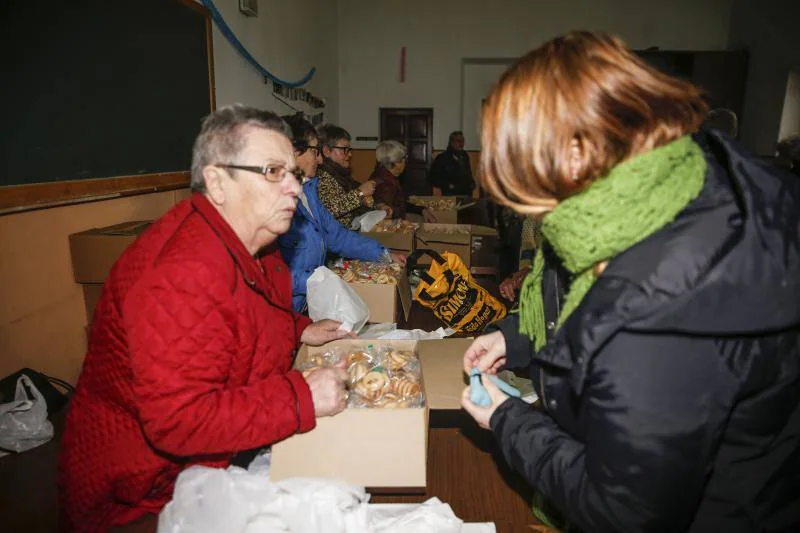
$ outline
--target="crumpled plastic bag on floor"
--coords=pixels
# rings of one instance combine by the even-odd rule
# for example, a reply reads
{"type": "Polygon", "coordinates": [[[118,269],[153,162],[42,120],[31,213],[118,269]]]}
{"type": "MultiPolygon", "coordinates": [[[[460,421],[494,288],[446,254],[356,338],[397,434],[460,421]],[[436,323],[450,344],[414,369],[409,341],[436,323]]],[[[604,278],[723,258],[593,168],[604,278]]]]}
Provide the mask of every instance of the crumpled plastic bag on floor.
{"type": "Polygon", "coordinates": [[[28,376],[22,374],[17,381],[15,393],[15,401],[7,403],[0,404],[0,456],[5,455],[1,450],[8,450],[14,452],[22,452],[38,446],[52,439],[54,434],[53,424],[48,420],[47,404],[43,396],[28,376]]]}
{"type": "Polygon", "coordinates": [[[471,532],[490,533],[495,531],[493,524],[469,524],[467,529],[448,505],[434,498],[420,505],[368,505],[369,496],[363,487],[332,480],[294,478],[274,483],[260,469],[249,472],[240,468],[217,469],[195,466],[181,473],[177,481],[172,500],[163,510],[159,518],[158,533],[165,533],[308,533],[458,533],[471,532]]]}

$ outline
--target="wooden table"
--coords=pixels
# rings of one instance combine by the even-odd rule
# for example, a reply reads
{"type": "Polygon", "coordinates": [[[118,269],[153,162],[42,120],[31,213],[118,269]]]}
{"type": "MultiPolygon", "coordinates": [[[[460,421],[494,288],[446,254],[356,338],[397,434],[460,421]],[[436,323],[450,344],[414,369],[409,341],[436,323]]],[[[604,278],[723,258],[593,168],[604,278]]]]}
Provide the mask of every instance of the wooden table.
{"type": "MultiPolygon", "coordinates": [[[[417,503],[434,496],[451,505],[457,516],[468,522],[496,522],[498,532],[530,531],[527,526],[538,523],[531,514],[528,503],[531,499],[530,489],[518,475],[507,468],[490,433],[479,428],[464,411],[432,412],[429,437],[428,476],[427,490],[424,494],[410,495],[374,494],[372,501],[378,503],[417,503]]],[[[40,447],[18,455],[0,458],[0,528],[3,532],[50,533],[58,531],[56,469],[60,435],[63,431],[64,414],[64,409],[52,417],[56,432],[56,439],[40,447]]],[[[438,328],[441,324],[432,313],[414,304],[410,317],[404,327],[431,330],[438,328]]],[[[141,533],[156,531],[156,521],[154,517],[120,530],[141,533]]],[[[496,294],[497,285],[492,280],[479,279],[480,283],[496,294]]]]}
{"type": "MultiPolygon", "coordinates": [[[[375,494],[372,500],[377,503],[405,503],[420,502],[434,496],[450,504],[456,515],[467,522],[496,522],[498,532],[523,531],[530,532],[528,525],[540,523],[532,516],[530,508],[531,490],[520,476],[508,468],[491,433],[482,429],[463,411],[431,412],[427,468],[428,474],[426,494],[416,496],[375,494]]],[[[408,329],[434,330],[443,325],[433,313],[414,303],[408,320],[398,326],[408,329]]],[[[476,281],[495,296],[499,296],[498,283],[491,277],[475,277],[476,281]]]]}

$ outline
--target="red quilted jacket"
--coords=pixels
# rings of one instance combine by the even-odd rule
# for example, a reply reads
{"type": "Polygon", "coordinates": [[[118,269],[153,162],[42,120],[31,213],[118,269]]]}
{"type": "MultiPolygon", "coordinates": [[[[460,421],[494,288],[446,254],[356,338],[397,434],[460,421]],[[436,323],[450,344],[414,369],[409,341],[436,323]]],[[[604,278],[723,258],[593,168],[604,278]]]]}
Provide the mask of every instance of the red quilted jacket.
{"type": "Polygon", "coordinates": [[[309,320],[292,312],[290,274],[277,249],[269,250],[258,262],[251,257],[233,231],[203,196],[197,193],[157,220],[118,260],[106,282],[94,317],[89,348],[68,417],[60,455],[59,482],[63,526],[67,531],[100,531],[160,510],[171,497],[177,474],[193,464],[225,466],[235,452],[265,445],[313,428],[315,420],[311,394],[301,374],[291,369],[293,353],[309,320]]]}

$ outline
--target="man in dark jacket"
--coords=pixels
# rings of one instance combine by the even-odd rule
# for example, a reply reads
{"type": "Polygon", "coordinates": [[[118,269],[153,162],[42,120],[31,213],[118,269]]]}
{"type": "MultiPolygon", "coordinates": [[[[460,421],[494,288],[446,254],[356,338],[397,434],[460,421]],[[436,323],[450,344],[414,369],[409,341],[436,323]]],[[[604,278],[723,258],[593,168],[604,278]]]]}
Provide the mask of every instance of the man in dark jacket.
{"type": "MultiPolygon", "coordinates": [[[[463,403],[475,418],[494,432],[508,462],[569,518],[571,525],[585,531],[797,531],[800,526],[800,229],[800,184],[792,177],[769,170],[725,136],[715,133],[695,137],[706,153],[708,169],[702,193],[683,210],[673,222],[610,261],[584,301],[540,351],[532,356],[533,380],[543,408],[534,409],[518,399],[507,398],[486,380],[494,404],[486,410],[463,403]]],[[[530,364],[531,344],[512,327],[476,340],[482,369],[530,364]]],[[[465,356],[465,366],[474,358],[472,347],[465,356]]]]}
{"type": "Polygon", "coordinates": [[[438,188],[444,196],[472,196],[475,184],[472,174],[469,157],[464,148],[465,140],[462,131],[455,131],[450,134],[448,148],[436,157],[429,172],[428,181],[432,186],[438,188]]]}

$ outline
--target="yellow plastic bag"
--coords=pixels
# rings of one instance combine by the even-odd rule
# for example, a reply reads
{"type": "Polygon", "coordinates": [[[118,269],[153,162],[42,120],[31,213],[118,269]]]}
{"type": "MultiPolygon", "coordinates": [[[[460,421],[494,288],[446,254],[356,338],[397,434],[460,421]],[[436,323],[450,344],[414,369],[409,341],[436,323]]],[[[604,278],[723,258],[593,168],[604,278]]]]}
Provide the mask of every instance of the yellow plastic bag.
{"type": "Polygon", "coordinates": [[[439,254],[431,250],[419,250],[410,256],[408,260],[409,269],[414,268],[416,262],[423,254],[432,257],[432,262],[427,271],[421,274],[421,281],[414,293],[414,300],[432,311],[447,326],[457,331],[466,332],[480,332],[489,324],[505,317],[507,313],[505,306],[474,281],[468,270],[457,254],[446,252],[439,254]]]}

